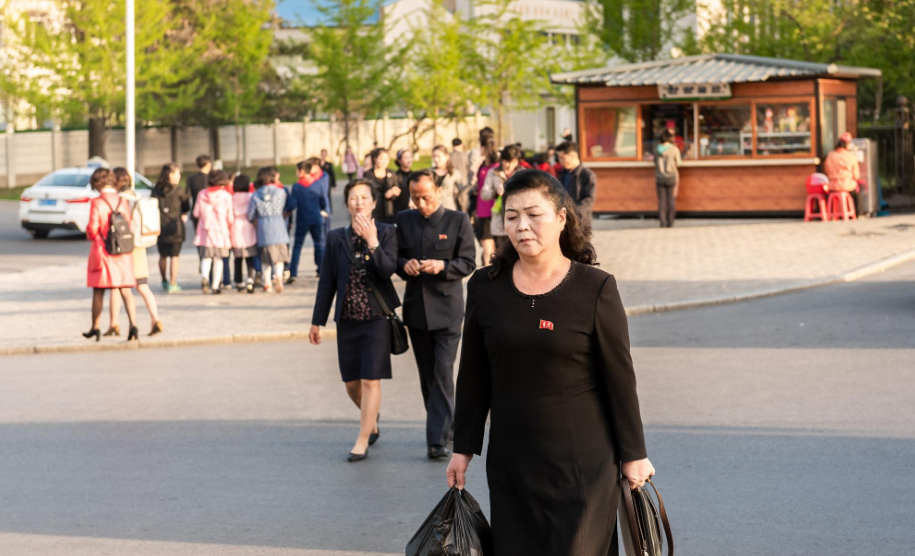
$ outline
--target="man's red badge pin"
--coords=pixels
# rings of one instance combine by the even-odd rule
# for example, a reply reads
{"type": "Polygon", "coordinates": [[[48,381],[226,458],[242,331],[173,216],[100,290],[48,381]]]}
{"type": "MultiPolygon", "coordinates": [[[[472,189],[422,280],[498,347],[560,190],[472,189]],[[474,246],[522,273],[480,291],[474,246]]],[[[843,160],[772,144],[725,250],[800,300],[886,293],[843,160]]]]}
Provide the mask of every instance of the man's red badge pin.
{"type": "Polygon", "coordinates": [[[541,318],[539,328],[542,329],[551,330],[551,332],[554,328],[554,326],[551,321],[543,320],[541,318]]]}
{"type": "Polygon", "coordinates": [[[447,240],[448,238],[447,234],[439,234],[438,239],[441,240],[447,240]]]}

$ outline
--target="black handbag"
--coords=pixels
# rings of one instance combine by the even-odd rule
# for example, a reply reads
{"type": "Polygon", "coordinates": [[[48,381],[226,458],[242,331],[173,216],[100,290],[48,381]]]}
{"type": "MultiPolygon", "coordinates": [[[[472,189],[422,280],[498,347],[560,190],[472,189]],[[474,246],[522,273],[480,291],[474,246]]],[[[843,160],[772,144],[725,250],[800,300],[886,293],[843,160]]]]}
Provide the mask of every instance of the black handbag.
{"type": "Polygon", "coordinates": [[[371,291],[374,295],[391,327],[392,336],[391,351],[392,355],[399,355],[405,353],[409,348],[408,338],[406,328],[402,321],[395,311],[391,310],[386,303],[377,287],[373,282],[364,266],[362,258],[357,256],[352,247],[352,235],[351,228],[347,226],[345,236],[354,265],[356,265],[357,270],[365,279],[371,291]]]}
{"type": "Polygon", "coordinates": [[[669,522],[662,499],[657,489],[650,479],[646,481],[653,487],[658,503],[657,507],[647,490],[641,487],[631,490],[629,480],[625,477],[621,477],[620,486],[625,503],[629,531],[633,545],[639,556],[662,556],[663,541],[661,529],[663,524],[664,534],[667,538],[668,556],[674,556],[674,545],[669,522]]]}

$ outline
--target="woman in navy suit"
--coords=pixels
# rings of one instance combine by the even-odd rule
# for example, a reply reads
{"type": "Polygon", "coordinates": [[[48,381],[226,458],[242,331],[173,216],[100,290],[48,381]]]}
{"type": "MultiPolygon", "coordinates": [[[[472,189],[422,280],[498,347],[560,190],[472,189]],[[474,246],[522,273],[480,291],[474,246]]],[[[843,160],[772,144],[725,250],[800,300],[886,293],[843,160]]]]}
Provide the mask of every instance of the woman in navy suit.
{"type": "Polygon", "coordinates": [[[377,202],[375,189],[365,180],[357,179],[348,183],[343,192],[351,218],[351,225],[333,230],[329,233],[319,281],[309,339],[314,345],[321,344],[321,327],[326,325],[332,305],[336,296],[334,320],[337,324],[337,345],[341,374],[349,396],[361,411],[361,426],[359,435],[347,459],[352,462],[364,459],[368,456],[368,446],[375,443],[380,435],[377,423],[381,399],[380,379],[391,379],[391,328],[373,289],[377,289],[390,311],[401,305],[390,278],[396,270],[397,252],[396,228],[392,225],[374,222],[372,214],[377,202]]]}

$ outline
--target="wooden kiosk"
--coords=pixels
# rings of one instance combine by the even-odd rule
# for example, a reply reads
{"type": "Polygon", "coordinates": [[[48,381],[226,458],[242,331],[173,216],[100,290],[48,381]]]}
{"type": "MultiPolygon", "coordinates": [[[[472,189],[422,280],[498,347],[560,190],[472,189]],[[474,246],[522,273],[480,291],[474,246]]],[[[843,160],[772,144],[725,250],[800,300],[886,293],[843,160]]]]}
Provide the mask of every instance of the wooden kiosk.
{"type": "Polygon", "coordinates": [[[552,75],[553,83],[575,85],[580,149],[583,163],[597,174],[598,188],[594,212],[621,214],[652,214],[657,212],[654,165],[658,136],[667,128],[672,132],[684,158],[677,202],[678,212],[712,214],[803,214],[806,195],[805,182],[845,130],[857,135],[857,79],[882,76],[879,70],[747,56],[714,54],[552,75]]]}

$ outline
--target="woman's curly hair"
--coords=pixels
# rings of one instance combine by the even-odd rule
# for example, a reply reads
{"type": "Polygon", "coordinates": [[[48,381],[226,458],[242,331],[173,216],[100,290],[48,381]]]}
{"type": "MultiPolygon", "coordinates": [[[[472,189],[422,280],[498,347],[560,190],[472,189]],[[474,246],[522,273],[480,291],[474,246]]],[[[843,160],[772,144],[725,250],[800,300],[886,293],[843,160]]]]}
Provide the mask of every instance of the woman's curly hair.
{"type": "MultiPolygon", "coordinates": [[[[507,200],[513,195],[523,191],[534,190],[540,191],[546,199],[550,201],[556,211],[566,208],[566,223],[559,239],[562,254],[573,261],[589,265],[597,265],[596,251],[591,242],[592,233],[590,223],[582,220],[573,201],[556,177],[542,170],[526,169],[514,173],[505,183],[502,198],[503,207],[507,206],[507,200]]],[[[511,267],[520,258],[511,241],[505,241],[492,259],[492,266],[487,275],[489,279],[493,279],[503,270],[511,267]]],[[[504,217],[504,212],[497,217],[504,217]]]]}

